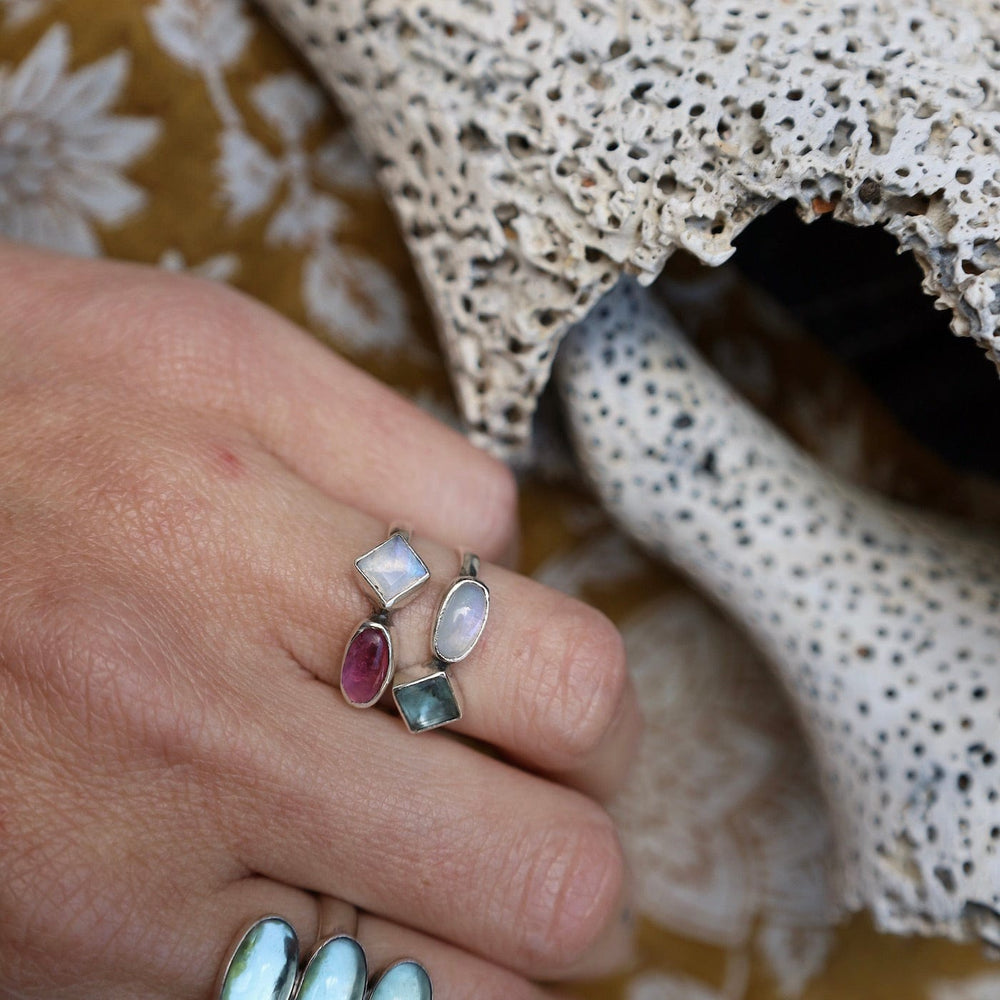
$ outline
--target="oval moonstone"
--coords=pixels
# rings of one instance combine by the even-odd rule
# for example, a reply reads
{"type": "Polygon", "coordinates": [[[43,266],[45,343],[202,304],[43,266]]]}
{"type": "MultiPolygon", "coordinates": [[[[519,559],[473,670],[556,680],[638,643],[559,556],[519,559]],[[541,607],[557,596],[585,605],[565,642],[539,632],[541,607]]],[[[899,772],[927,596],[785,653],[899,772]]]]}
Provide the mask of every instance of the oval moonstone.
{"type": "Polygon", "coordinates": [[[379,981],[369,1000],[432,1000],[432,986],[429,976],[422,966],[413,961],[406,960],[398,963],[388,969],[379,981]]]}
{"type": "Polygon", "coordinates": [[[358,628],[346,649],[341,672],[341,689],[348,702],[357,707],[366,707],[377,701],[389,680],[391,661],[389,631],[383,626],[373,622],[366,622],[358,628]]]}
{"type": "Polygon", "coordinates": [[[363,949],[352,937],[340,936],[327,941],[318,949],[309,962],[303,975],[296,1000],[363,1000],[367,981],[367,963],[363,949]]]}
{"type": "Polygon", "coordinates": [[[459,579],[449,590],[442,602],[433,633],[433,651],[436,658],[446,662],[456,662],[467,656],[478,642],[486,623],[489,607],[489,592],[484,584],[474,579],[459,579]]]}
{"type": "Polygon", "coordinates": [[[268,917],[254,924],[240,942],[229,964],[220,992],[220,1000],[289,1000],[296,980],[299,954],[298,942],[294,929],[285,921],[276,917],[268,917]]]}

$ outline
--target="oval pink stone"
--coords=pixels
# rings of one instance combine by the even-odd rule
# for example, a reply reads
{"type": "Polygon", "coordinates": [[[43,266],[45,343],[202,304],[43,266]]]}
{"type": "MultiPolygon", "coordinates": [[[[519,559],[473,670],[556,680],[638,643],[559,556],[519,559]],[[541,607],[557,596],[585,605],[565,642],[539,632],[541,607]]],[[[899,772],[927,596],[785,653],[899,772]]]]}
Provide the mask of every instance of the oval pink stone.
{"type": "Polygon", "coordinates": [[[341,675],[341,689],[346,699],[353,705],[361,707],[374,703],[382,693],[389,679],[390,661],[390,642],[387,630],[377,624],[367,623],[359,628],[350,641],[344,656],[341,675]]]}

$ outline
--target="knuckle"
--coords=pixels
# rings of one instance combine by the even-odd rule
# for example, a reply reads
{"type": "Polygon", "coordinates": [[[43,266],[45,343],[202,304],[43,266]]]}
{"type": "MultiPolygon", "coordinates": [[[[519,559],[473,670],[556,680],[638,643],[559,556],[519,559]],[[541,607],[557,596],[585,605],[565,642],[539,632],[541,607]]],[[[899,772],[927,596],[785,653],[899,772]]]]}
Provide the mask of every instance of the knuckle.
{"type": "Polygon", "coordinates": [[[609,619],[597,610],[578,602],[573,602],[572,613],[562,615],[562,627],[550,633],[557,644],[549,663],[540,665],[533,672],[539,686],[536,710],[545,714],[545,724],[536,731],[550,733],[550,757],[555,767],[570,767],[591,756],[602,746],[606,735],[621,711],[628,683],[624,646],[621,635],[609,619]]]}
{"type": "Polygon", "coordinates": [[[57,591],[35,596],[31,606],[23,610],[25,617],[33,623],[22,669],[28,672],[36,700],[44,704],[51,724],[70,746],[84,746],[92,732],[113,733],[120,752],[158,751],[165,759],[182,757],[182,749],[196,744],[204,722],[204,710],[199,699],[184,697],[166,682],[168,658],[153,654],[153,627],[135,607],[137,599],[121,598],[122,606],[107,594],[98,600],[78,585],[62,584],[57,591]]]}
{"type": "Polygon", "coordinates": [[[199,390],[218,393],[220,385],[230,382],[246,365],[244,355],[253,343],[253,337],[240,335],[240,326],[251,327],[252,317],[247,314],[248,306],[230,291],[186,276],[166,275],[143,289],[143,295],[138,305],[144,321],[144,340],[149,371],[154,386],[175,395],[179,387],[197,394],[199,390]]]}
{"type": "Polygon", "coordinates": [[[237,385],[240,374],[252,364],[259,339],[252,334],[260,322],[260,308],[232,289],[192,276],[145,269],[131,268],[122,272],[118,283],[97,282],[85,291],[76,319],[82,326],[100,332],[94,339],[99,356],[114,357],[115,364],[109,373],[123,383],[174,405],[179,398],[197,403],[229,401],[219,398],[237,385]]]}
{"type": "Polygon", "coordinates": [[[529,968],[555,974],[570,968],[588,953],[601,936],[617,911],[625,876],[625,866],[621,846],[610,819],[594,805],[594,814],[573,825],[546,831],[533,846],[517,923],[521,930],[520,951],[529,968]]]}

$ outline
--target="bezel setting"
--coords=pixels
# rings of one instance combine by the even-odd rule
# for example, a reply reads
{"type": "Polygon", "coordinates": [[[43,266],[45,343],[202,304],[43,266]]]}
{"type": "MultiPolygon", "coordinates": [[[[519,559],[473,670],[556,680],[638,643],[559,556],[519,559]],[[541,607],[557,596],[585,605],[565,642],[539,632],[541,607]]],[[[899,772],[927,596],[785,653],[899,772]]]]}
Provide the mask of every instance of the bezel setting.
{"type": "Polygon", "coordinates": [[[482,581],[470,576],[456,578],[443,598],[439,606],[432,635],[432,649],[435,659],[444,663],[456,663],[466,658],[474,650],[482,635],[488,619],[490,607],[490,595],[488,587],[482,581]],[[482,616],[474,636],[460,655],[447,656],[440,651],[439,636],[443,620],[453,596],[460,591],[471,587],[478,588],[483,594],[483,609],[482,616]]]}
{"type": "Polygon", "coordinates": [[[409,543],[408,533],[398,530],[392,532],[387,539],[355,560],[356,569],[381,608],[388,611],[401,606],[411,600],[431,576],[427,566],[409,543]],[[389,581],[383,563],[404,559],[410,564],[401,574],[401,580],[395,585],[389,581]]]}
{"type": "Polygon", "coordinates": [[[360,623],[353,633],[345,648],[341,663],[340,682],[340,689],[345,701],[352,707],[360,709],[372,707],[379,701],[392,681],[395,670],[395,658],[392,634],[388,624],[371,617],[360,623]],[[369,630],[375,630],[383,633],[388,649],[388,669],[376,695],[370,700],[363,702],[353,701],[344,688],[344,668],[356,639],[364,632],[369,630]]]}
{"type": "Polygon", "coordinates": [[[450,678],[446,671],[438,669],[413,681],[395,685],[392,690],[394,700],[401,717],[410,732],[415,734],[432,730],[462,719],[462,709],[450,678]],[[435,712],[425,716],[426,704],[421,705],[421,700],[428,698],[436,702],[435,712]]]}

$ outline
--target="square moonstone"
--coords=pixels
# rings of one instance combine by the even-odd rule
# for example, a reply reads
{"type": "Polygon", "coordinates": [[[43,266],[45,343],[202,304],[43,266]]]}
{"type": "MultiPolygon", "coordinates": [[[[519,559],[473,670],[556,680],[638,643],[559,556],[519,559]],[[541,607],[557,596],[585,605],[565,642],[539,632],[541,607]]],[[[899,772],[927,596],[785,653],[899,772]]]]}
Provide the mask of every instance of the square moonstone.
{"type": "Polygon", "coordinates": [[[401,533],[393,533],[388,539],[356,560],[356,567],[384,609],[390,609],[412,596],[429,578],[429,570],[401,533]]]}
{"type": "Polygon", "coordinates": [[[453,687],[445,671],[437,671],[427,676],[411,682],[393,686],[393,696],[402,717],[411,732],[416,733],[435,728],[460,719],[462,714],[453,687]]]}

